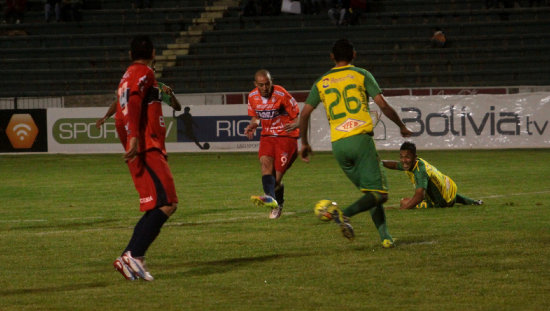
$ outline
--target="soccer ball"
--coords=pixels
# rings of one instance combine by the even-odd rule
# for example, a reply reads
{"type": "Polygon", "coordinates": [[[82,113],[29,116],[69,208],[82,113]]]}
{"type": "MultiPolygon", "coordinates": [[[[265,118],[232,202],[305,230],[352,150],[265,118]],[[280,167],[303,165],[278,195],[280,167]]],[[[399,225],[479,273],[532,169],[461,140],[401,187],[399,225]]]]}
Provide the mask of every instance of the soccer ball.
{"type": "Polygon", "coordinates": [[[314,212],[317,217],[318,218],[323,221],[328,221],[332,220],[332,215],[331,213],[337,205],[337,203],[330,200],[321,200],[317,202],[314,208],[314,212]]]}

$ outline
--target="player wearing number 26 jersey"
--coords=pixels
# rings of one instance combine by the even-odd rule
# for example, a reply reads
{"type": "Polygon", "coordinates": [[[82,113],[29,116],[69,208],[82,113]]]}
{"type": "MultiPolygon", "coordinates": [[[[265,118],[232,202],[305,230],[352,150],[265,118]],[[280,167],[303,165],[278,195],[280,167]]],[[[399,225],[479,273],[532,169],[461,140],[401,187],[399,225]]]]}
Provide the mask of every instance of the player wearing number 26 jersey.
{"type": "Polygon", "coordinates": [[[348,218],[358,213],[369,210],[380,235],[384,247],[393,247],[393,240],[386,227],[386,221],[384,209],[382,204],[387,200],[387,191],[386,180],[372,136],[373,124],[369,110],[368,101],[371,96],[384,115],[400,127],[402,136],[409,136],[413,134],[406,127],[395,111],[385,100],[375,79],[367,70],[355,67],[351,64],[357,55],[353,46],[347,39],[342,39],[335,42],[332,48],[331,58],[336,66],[320,77],[313,85],[301,113],[299,124],[301,133],[301,156],[306,161],[310,161],[308,156],[311,151],[307,135],[309,119],[312,111],[321,103],[324,105],[330,126],[330,131],[333,153],[340,166],[347,176],[364,195],[358,200],[342,211],[336,208],[338,212],[332,216],[340,226],[345,238],[353,238],[354,234],[348,218]]]}
{"type": "Polygon", "coordinates": [[[374,97],[382,93],[382,92],[371,73],[364,69],[356,67],[350,64],[332,69],[317,80],[312,88],[308,98],[307,103],[316,108],[321,101],[325,107],[331,130],[331,141],[333,142],[343,138],[350,137],[359,134],[371,134],[373,130],[373,124],[368,105],[369,96],[374,97]]]}

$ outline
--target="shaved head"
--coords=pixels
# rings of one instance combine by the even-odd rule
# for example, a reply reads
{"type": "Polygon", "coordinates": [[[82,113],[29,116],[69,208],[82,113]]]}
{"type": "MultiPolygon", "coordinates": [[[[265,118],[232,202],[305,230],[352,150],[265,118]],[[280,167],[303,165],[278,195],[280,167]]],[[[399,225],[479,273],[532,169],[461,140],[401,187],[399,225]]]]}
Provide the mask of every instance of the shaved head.
{"type": "Polygon", "coordinates": [[[269,71],[265,69],[261,69],[256,72],[254,78],[255,78],[255,82],[259,77],[265,77],[271,81],[272,80],[271,75],[269,71]]]}
{"type": "Polygon", "coordinates": [[[254,77],[254,84],[258,89],[262,97],[269,98],[271,95],[273,88],[272,80],[271,75],[268,70],[263,69],[259,69],[256,73],[254,77]]]}

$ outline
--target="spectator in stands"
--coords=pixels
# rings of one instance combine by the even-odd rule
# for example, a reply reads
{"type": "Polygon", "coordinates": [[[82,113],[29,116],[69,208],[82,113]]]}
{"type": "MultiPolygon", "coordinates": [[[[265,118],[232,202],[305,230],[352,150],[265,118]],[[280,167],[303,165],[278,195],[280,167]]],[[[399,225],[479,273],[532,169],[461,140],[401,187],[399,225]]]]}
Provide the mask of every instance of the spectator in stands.
{"type": "Polygon", "coordinates": [[[55,14],[55,18],[58,23],[61,19],[61,0],[45,0],[45,4],[44,8],[45,14],[45,22],[49,22],[51,18],[53,13],[55,14]]]}
{"type": "Polygon", "coordinates": [[[442,29],[437,27],[437,28],[434,29],[434,32],[431,38],[431,43],[432,47],[442,48],[446,46],[446,42],[447,40],[445,34],[442,29]]]}
{"type": "Polygon", "coordinates": [[[329,19],[330,17],[331,22],[336,25],[345,25],[349,22],[348,21],[349,16],[348,16],[350,1],[348,0],[337,0],[333,5],[328,11],[329,19]]]}
{"type": "Polygon", "coordinates": [[[11,23],[20,24],[23,20],[24,15],[26,8],[27,0],[6,0],[6,3],[4,13],[5,18],[3,23],[11,23]]]}

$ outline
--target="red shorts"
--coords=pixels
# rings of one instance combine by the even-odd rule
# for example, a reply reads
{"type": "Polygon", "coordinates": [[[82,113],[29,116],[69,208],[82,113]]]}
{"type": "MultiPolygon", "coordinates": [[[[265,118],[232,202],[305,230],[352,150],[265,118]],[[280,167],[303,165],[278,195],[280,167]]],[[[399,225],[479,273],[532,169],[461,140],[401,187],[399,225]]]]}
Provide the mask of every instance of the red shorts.
{"type": "Polygon", "coordinates": [[[159,150],[152,150],[141,154],[132,161],[127,162],[135,186],[140,198],[140,211],[146,211],[151,210],[155,208],[170,205],[178,202],[173,177],[165,157],[159,150]]]}
{"type": "Polygon", "coordinates": [[[274,166],[276,171],[284,173],[289,169],[297,157],[297,139],[290,137],[281,137],[263,136],[260,138],[259,153],[259,157],[266,156],[272,157],[274,160],[274,166]]]}

